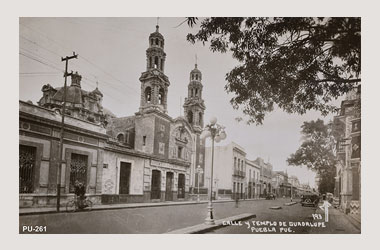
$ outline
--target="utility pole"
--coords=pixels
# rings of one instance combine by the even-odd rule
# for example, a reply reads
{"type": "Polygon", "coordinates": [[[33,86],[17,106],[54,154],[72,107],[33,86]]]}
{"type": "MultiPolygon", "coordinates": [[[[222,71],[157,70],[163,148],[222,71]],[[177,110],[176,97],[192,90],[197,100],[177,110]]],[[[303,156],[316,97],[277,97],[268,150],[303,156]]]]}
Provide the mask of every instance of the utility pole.
{"type": "Polygon", "coordinates": [[[73,56],[66,56],[65,58],[61,58],[61,61],[65,61],[64,86],[63,100],[62,109],[62,118],[61,122],[60,139],[60,148],[59,161],[57,175],[57,212],[61,211],[60,210],[61,182],[61,175],[62,167],[63,159],[62,161],[63,151],[63,144],[64,124],[65,115],[66,99],[66,98],[67,76],[71,76],[73,72],[69,73],[67,72],[68,70],[68,61],[72,59],[77,59],[78,55],[73,52],[73,56]]]}

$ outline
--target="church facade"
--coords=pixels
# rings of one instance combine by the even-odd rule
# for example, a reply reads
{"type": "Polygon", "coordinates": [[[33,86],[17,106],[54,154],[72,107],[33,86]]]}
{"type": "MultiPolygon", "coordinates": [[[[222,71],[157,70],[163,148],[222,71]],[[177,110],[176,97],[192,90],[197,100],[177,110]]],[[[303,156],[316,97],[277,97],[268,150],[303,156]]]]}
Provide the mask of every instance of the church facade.
{"type": "Polygon", "coordinates": [[[42,89],[43,95],[37,106],[31,103],[20,101],[20,138],[19,170],[20,202],[21,207],[54,205],[56,201],[57,170],[62,161],[61,184],[62,204],[73,195],[75,181],[81,181],[86,187],[86,195],[96,203],[147,202],[185,200],[189,199],[189,194],[198,183],[204,187],[204,176],[197,176],[195,169],[199,166],[204,170],[205,144],[199,137],[202,131],[205,106],[202,97],[202,75],[197,66],[190,73],[188,88],[188,95],[183,106],[185,115],[175,118],[168,115],[167,102],[170,80],[164,73],[166,56],[164,38],[156,25],[156,31],[149,36],[149,45],[146,51],[146,71],[140,75],[141,93],[139,110],[135,114],[125,117],[117,117],[102,107],[102,94],[98,88],[90,92],[83,90],[80,83],[81,77],[77,72],[71,75],[71,85],[67,87],[63,158],[59,159],[59,148],[61,112],[64,88],[55,88],[46,84],[42,89]]]}

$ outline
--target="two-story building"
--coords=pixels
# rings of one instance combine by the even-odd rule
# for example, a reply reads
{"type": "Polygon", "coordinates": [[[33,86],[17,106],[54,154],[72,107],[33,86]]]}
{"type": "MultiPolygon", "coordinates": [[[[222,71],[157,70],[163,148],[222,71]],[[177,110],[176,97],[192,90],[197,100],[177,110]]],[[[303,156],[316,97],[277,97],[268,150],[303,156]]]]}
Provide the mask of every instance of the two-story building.
{"type": "MultiPolygon", "coordinates": [[[[223,146],[214,146],[214,158],[213,181],[213,192],[215,192],[217,198],[233,198],[237,196],[241,198],[245,198],[246,182],[246,167],[245,160],[246,154],[244,148],[237,144],[232,142],[227,145],[223,146]]],[[[205,172],[206,182],[209,184],[211,173],[211,162],[212,148],[207,146],[206,151],[206,167],[205,172]]]]}
{"type": "Polygon", "coordinates": [[[246,171],[246,188],[245,195],[246,193],[246,198],[250,199],[254,198],[258,198],[261,192],[260,175],[261,170],[259,166],[254,162],[250,160],[246,159],[245,161],[246,171]]]}

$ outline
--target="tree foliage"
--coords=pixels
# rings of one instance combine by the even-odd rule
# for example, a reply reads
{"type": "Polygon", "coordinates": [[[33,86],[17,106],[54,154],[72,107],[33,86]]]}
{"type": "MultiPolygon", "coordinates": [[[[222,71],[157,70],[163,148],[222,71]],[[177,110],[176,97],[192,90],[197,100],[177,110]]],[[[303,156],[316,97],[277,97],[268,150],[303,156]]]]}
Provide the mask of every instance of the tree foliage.
{"type": "Polygon", "coordinates": [[[334,183],[336,158],[333,151],[336,141],[333,134],[332,124],[324,124],[323,120],[319,119],[315,121],[305,122],[301,127],[302,139],[303,141],[298,150],[287,159],[288,165],[301,166],[306,166],[310,169],[316,171],[320,178],[320,188],[328,192],[333,192],[334,183]]]}
{"type": "MultiPolygon", "coordinates": [[[[224,89],[236,95],[230,100],[234,108],[241,108],[244,113],[249,116],[249,123],[262,124],[264,118],[267,113],[272,111],[275,104],[287,112],[302,114],[311,109],[318,110],[324,115],[336,110],[331,101],[360,85],[361,65],[361,18],[313,18],[301,17],[297,18],[233,17],[227,18],[219,17],[202,19],[198,32],[187,35],[187,40],[193,43],[198,42],[209,43],[212,52],[231,52],[233,57],[238,60],[239,65],[226,74],[227,83],[224,89]]],[[[192,27],[198,22],[198,18],[187,18],[188,25],[192,27]]]]}

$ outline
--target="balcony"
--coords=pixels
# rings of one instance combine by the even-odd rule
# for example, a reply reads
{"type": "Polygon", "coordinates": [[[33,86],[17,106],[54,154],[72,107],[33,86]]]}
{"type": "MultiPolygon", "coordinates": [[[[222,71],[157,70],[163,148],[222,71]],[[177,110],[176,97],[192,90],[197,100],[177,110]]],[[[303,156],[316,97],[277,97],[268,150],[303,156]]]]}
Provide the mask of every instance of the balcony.
{"type": "Polygon", "coordinates": [[[233,175],[236,176],[244,178],[246,174],[244,171],[236,170],[235,169],[233,175]]]}

